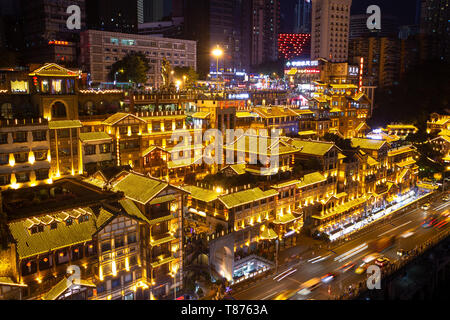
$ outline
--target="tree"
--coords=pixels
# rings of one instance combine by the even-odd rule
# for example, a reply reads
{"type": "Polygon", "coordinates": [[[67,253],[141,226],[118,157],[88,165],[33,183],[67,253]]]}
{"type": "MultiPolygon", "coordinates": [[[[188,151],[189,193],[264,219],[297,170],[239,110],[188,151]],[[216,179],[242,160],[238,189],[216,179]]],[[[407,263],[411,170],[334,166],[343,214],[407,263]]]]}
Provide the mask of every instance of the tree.
{"type": "Polygon", "coordinates": [[[351,140],[349,139],[345,139],[335,134],[331,133],[325,133],[323,138],[327,141],[334,142],[336,146],[340,148],[342,150],[349,150],[354,149],[351,145],[351,140]]]}
{"type": "Polygon", "coordinates": [[[195,84],[199,77],[198,73],[196,72],[194,68],[190,67],[175,67],[174,70],[174,74],[175,78],[182,80],[184,84],[184,88],[192,88],[196,85],[195,84]]]}
{"type": "Polygon", "coordinates": [[[110,80],[116,80],[120,82],[131,82],[137,84],[145,84],[147,81],[147,73],[150,68],[149,61],[143,53],[139,52],[135,53],[130,53],[112,65],[109,75],[110,80]]]}

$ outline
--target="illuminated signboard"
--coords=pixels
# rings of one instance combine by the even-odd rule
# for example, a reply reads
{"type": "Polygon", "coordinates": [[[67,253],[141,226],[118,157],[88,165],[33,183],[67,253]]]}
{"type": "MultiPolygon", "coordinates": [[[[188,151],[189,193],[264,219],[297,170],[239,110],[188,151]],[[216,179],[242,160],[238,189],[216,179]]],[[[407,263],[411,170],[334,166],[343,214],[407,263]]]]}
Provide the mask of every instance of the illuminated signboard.
{"type": "Polygon", "coordinates": [[[359,73],[359,68],[356,66],[349,66],[348,69],[348,74],[354,76],[358,75],[359,73]]]}
{"type": "Polygon", "coordinates": [[[300,73],[308,73],[306,74],[315,73],[320,73],[320,70],[316,69],[301,69],[297,71],[300,73]]]}
{"type": "Polygon", "coordinates": [[[249,94],[247,93],[242,93],[240,94],[229,94],[228,97],[230,99],[238,99],[236,100],[243,99],[247,99],[249,98],[249,94]]]}
{"type": "Polygon", "coordinates": [[[307,67],[318,66],[318,62],[317,60],[311,61],[307,60],[305,61],[291,61],[293,62],[288,61],[286,64],[287,67],[307,67]]]}

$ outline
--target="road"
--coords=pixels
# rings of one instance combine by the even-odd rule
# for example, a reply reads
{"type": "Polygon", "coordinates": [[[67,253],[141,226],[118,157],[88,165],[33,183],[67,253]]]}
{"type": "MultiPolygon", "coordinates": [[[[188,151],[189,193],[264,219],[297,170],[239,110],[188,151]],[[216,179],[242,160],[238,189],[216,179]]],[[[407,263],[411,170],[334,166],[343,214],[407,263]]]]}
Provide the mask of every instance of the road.
{"type": "Polygon", "coordinates": [[[384,236],[396,235],[398,238],[394,245],[382,253],[392,261],[402,258],[397,255],[398,249],[410,250],[424,243],[439,232],[443,232],[450,227],[450,222],[438,229],[434,227],[424,228],[421,223],[428,217],[435,214],[441,214],[450,208],[450,202],[443,202],[440,197],[433,201],[429,210],[413,207],[403,214],[392,219],[392,221],[341,245],[330,250],[324,248],[319,252],[306,252],[300,259],[280,268],[279,272],[267,279],[262,280],[232,295],[236,300],[263,300],[272,299],[285,290],[299,290],[301,284],[315,277],[321,277],[330,272],[336,273],[337,277],[328,284],[323,284],[306,296],[296,294],[290,299],[315,299],[319,300],[328,299],[333,295],[340,293],[347,288],[367,278],[366,273],[356,274],[353,269],[343,273],[338,268],[351,261],[358,265],[362,263],[362,258],[371,253],[366,244],[375,239],[379,239],[384,236]]]}

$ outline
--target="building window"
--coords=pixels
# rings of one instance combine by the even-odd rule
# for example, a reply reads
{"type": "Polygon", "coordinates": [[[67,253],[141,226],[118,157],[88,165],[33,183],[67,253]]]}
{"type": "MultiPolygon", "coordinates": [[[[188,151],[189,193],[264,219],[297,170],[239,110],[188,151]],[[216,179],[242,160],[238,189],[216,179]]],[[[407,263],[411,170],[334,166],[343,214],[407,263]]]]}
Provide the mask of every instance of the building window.
{"type": "Polygon", "coordinates": [[[135,231],[134,233],[131,233],[127,235],[127,243],[129,244],[136,243],[137,239],[135,231]]]}
{"type": "Polygon", "coordinates": [[[16,180],[18,183],[22,183],[30,181],[29,180],[29,173],[27,172],[18,172],[20,173],[16,173],[16,180]]]}
{"type": "Polygon", "coordinates": [[[116,277],[118,278],[112,279],[111,284],[112,289],[114,289],[120,286],[121,286],[121,282],[120,277],[116,277]]]}
{"type": "Polygon", "coordinates": [[[0,185],[6,185],[10,184],[10,176],[8,175],[0,175],[0,185]]]}
{"type": "Polygon", "coordinates": [[[111,249],[111,243],[110,241],[106,241],[102,243],[101,246],[101,252],[103,252],[110,251],[111,249]]]}
{"type": "Polygon", "coordinates": [[[124,246],[124,237],[122,236],[116,236],[114,240],[116,241],[114,241],[115,245],[115,248],[119,248],[124,246]]]}
{"type": "Polygon", "coordinates": [[[40,169],[35,171],[36,179],[37,180],[45,180],[49,178],[49,169],[40,169]]]}
{"type": "Polygon", "coordinates": [[[96,146],[94,145],[88,145],[84,146],[85,151],[85,155],[92,155],[96,154],[96,146]]]}
{"type": "Polygon", "coordinates": [[[52,94],[57,94],[62,93],[62,80],[58,79],[56,80],[52,80],[52,94]]]}
{"type": "Polygon", "coordinates": [[[100,147],[100,153],[110,153],[111,151],[111,144],[109,143],[104,143],[106,144],[102,144],[98,147],[100,147]]]}
{"type": "Polygon", "coordinates": [[[131,282],[132,282],[133,278],[132,273],[128,273],[124,275],[124,283],[127,284],[131,282]]]}
{"type": "Polygon", "coordinates": [[[47,139],[46,135],[46,131],[44,130],[37,130],[32,132],[33,137],[33,141],[45,141],[47,139]]]}
{"type": "Polygon", "coordinates": [[[34,152],[35,160],[38,161],[43,161],[47,159],[47,153],[48,151],[46,150],[42,150],[44,151],[36,151],[34,152]]]}
{"type": "Polygon", "coordinates": [[[0,144],[7,144],[8,142],[8,134],[6,133],[0,133],[0,144]]]}
{"type": "Polygon", "coordinates": [[[8,164],[9,160],[9,154],[0,154],[0,165],[3,165],[8,164]]]}
{"type": "Polygon", "coordinates": [[[48,80],[42,80],[41,85],[41,91],[44,93],[48,93],[49,91],[49,84],[48,80]]]}
{"type": "Polygon", "coordinates": [[[14,143],[20,143],[27,142],[27,132],[19,131],[13,133],[13,139],[14,143]]]}

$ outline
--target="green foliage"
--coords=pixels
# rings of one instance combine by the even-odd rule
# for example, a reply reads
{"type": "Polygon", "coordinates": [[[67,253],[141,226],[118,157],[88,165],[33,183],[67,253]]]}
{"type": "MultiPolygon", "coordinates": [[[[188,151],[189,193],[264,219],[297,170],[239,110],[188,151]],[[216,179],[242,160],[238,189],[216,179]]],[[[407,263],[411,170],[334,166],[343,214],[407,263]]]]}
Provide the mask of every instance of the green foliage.
{"type": "Polygon", "coordinates": [[[323,138],[327,141],[334,142],[338,148],[339,147],[342,150],[349,150],[354,149],[351,145],[351,140],[349,139],[345,139],[335,134],[331,133],[326,133],[323,138]]]}
{"type": "Polygon", "coordinates": [[[149,61],[143,53],[138,52],[128,54],[123,58],[112,65],[110,70],[109,77],[112,82],[115,78],[119,82],[130,82],[138,84],[145,84],[147,81],[147,73],[150,68],[149,61]]]}
{"type": "Polygon", "coordinates": [[[192,88],[194,87],[196,82],[199,78],[199,76],[195,69],[191,67],[175,67],[174,70],[174,74],[175,78],[181,80],[179,81],[184,81],[184,87],[185,88],[192,88]],[[186,77],[185,81],[183,78],[184,75],[186,77]]]}

